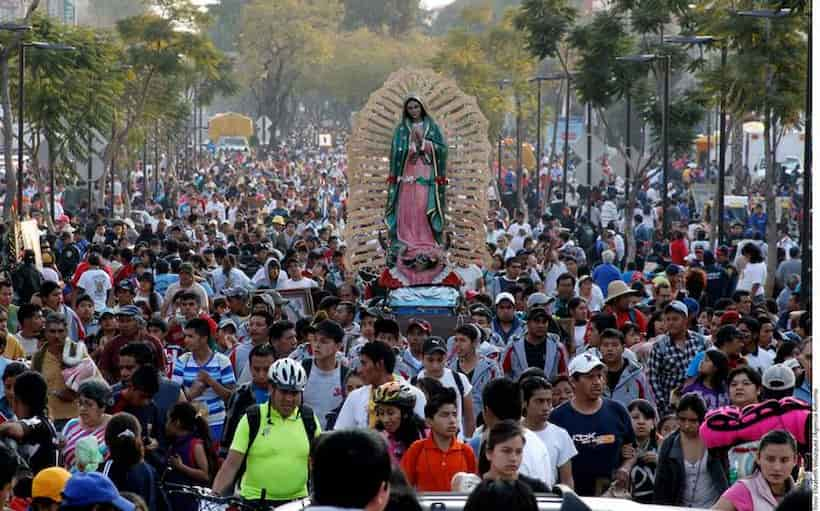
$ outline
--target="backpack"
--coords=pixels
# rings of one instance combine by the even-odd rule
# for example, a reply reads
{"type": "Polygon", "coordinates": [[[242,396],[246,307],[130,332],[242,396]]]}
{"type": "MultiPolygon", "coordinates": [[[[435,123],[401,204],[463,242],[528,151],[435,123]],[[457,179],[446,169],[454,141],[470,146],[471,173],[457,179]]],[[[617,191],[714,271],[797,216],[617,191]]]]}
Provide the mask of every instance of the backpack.
{"type": "MultiPolygon", "coordinates": [[[[234,484],[240,483],[246,469],[248,455],[259,431],[261,423],[260,405],[254,404],[246,409],[246,416],[248,421],[249,431],[249,439],[247,448],[243,456],[242,462],[234,480],[234,484]]],[[[302,404],[299,408],[299,416],[301,417],[311,450],[317,433],[317,427],[314,414],[313,409],[306,405],[302,404]]]]}
{"type": "MultiPolygon", "coordinates": [[[[347,376],[349,372],[349,368],[342,364],[340,364],[339,366],[340,372],[340,385],[342,392],[343,397],[345,397],[345,385],[347,376]]],[[[307,358],[302,360],[302,365],[306,373],[306,378],[309,378],[313,363],[313,358],[307,358]]]]}

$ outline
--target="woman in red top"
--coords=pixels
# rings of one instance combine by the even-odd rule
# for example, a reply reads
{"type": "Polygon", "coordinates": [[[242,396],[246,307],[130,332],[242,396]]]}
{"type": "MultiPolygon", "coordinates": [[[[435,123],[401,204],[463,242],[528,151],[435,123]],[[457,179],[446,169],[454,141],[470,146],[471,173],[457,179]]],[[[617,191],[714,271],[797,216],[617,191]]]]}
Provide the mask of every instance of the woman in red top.
{"type": "Polygon", "coordinates": [[[669,251],[670,249],[670,256],[672,263],[683,266],[685,263],[685,259],[688,255],[689,252],[683,232],[677,231],[673,235],[673,240],[670,244],[669,251]]]}

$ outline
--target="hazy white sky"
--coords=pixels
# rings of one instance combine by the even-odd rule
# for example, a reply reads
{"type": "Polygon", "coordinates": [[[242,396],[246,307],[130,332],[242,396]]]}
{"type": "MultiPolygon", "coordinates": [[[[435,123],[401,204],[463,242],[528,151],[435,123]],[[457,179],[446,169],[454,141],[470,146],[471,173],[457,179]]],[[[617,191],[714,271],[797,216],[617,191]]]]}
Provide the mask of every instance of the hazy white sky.
{"type": "Polygon", "coordinates": [[[431,9],[443,6],[451,3],[455,0],[421,0],[421,4],[423,8],[431,9]]]}

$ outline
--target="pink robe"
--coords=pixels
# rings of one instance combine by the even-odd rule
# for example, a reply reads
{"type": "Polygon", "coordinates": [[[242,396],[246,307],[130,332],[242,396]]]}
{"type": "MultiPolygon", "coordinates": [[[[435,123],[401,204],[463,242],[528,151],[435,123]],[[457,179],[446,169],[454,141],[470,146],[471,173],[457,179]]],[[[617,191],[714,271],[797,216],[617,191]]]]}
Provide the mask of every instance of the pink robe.
{"type": "MultiPolygon", "coordinates": [[[[402,181],[399,186],[397,230],[397,238],[407,247],[398,257],[397,266],[402,275],[406,277],[409,285],[430,283],[433,278],[441,272],[442,267],[440,247],[436,241],[427,215],[428,195],[431,189],[430,185],[414,182],[407,182],[406,179],[421,177],[430,180],[433,176],[433,166],[425,163],[424,159],[420,157],[413,162],[413,157],[416,153],[415,144],[411,142],[408,159],[403,171],[402,181]],[[432,268],[420,272],[404,265],[403,259],[411,259],[423,254],[439,258],[439,264],[432,268]]],[[[424,153],[433,158],[433,145],[429,140],[425,140],[423,146],[424,153]]]]}

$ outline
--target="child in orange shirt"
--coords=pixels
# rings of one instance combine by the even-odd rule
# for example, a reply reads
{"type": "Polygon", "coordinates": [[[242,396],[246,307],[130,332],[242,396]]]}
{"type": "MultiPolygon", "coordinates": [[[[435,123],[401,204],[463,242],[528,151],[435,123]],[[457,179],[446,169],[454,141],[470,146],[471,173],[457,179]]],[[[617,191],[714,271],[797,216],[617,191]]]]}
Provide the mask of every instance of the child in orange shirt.
{"type": "Polygon", "coordinates": [[[413,443],[402,458],[401,466],[410,484],[419,491],[428,492],[451,492],[451,479],[458,472],[477,473],[476,458],[470,446],[457,440],[458,427],[457,392],[451,388],[444,388],[429,399],[425,407],[426,422],[430,430],[430,435],[426,438],[413,443]]]}

